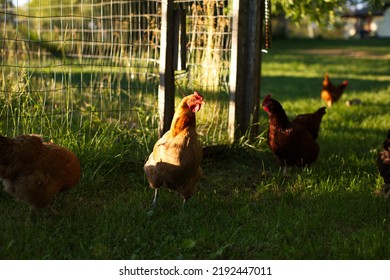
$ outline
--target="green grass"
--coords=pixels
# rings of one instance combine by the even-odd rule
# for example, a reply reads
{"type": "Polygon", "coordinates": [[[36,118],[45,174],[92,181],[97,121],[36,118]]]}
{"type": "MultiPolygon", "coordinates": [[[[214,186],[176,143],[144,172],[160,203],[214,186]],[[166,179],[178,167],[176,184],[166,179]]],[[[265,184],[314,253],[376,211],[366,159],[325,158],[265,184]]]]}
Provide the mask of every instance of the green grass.
{"type": "MultiPolygon", "coordinates": [[[[0,223],[3,229],[0,235],[0,258],[5,259],[386,259],[390,258],[390,202],[373,194],[383,182],[375,166],[375,158],[390,125],[390,62],[383,49],[390,44],[388,40],[347,41],[297,40],[293,41],[276,41],[270,54],[264,55],[262,94],[270,93],[283,104],[289,116],[312,111],[325,104],[320,98],[321,84],[324,72],[328,71],[335,83],[347,78],[350,82],[345,95],[324,116],[318,141],[321,149],[318,161],[308,168],[289,168],[289,178],[283,177],[274,157],[265,143],[264,134],[268,121],[266,114],[262,112],[260,122],[262,132],[253,144],[243,139],[217,157],[204,158],[202,165],[204,174],[195,196],[181,209],[181,198],[177,195],[162,189],[157,210],[149,212],[153,192],[149,187],[143,172],[143,163],[157,138],[155,126],[149,127],[148,112],[139,111],[142,126],[131,129],[120,122],[113,124],[103,124],[92,130],[87,126],[76,129],[73,133],[55,132],[51,135],[53,140],[69,147],[79,155],[83,171],[82,180],[76,188],[57,196],[54,206],[60,213],[55,216],[45,211],[29,212],[28,206],[18,202],[4,192],[0,192],[0,223]],[[348,98],[361,98],[362,106],[348,107],[343,104],[348,98]],[[354,57],[347,55],[353,51],[364,52],[364,56],[354,57]],[[335,53],[324,55],[324,50],[341,50],[335,53]]],[[[213,143],[213,134],[224,134],[228,101],[224,94],[218,98],[210,93],[205,107],[200,111],[198,119],[201,142],[213,143]],[[213,112],[220,105],[220,112],[213,112]]]]}

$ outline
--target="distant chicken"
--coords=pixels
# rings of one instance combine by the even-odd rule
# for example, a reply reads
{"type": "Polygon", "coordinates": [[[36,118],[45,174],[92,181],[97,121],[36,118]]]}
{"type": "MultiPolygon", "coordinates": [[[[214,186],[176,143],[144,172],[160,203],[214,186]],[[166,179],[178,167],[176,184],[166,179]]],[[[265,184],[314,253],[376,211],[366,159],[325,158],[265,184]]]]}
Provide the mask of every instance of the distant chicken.
{"type": "Polygon", "coordinates": [[[380,174],[383,178],[384,179],[384,183],[382,187],[382,193],[388,196],[390,191],[390,130],[388,130],[387,137],[385,140],[383,144],[383,148],[379,153],[377,157],[376,163],[380,174]]]}
{"type": "Polygon", "coordinates": [[[55,212],[51,205],[56,194],[61,191],[66,191],[73,187],[79,182],[80,176],[80,164],[78,159],[75,154],[66,148],[51,143],[43,142],[41,137],[37,135],[21,135],[12,138],[0,136],[0,179],[4,186],[4,191],[19,200],[28,203],[31,208],[48,208],[55,212]]]}
{"type": "Polygon", "coordinates": [[[294,120],[290,121],[287,116],[281,104],[276,100],[267,95],[264,99],[262,105],[263,109],[268,113],[269,120],[268,139],[268,143],[270,148],[280,161],[281,165],[285,167],[283,172],[286,174],[286,165],[293,165],[304,166],[315,162],[318,156],[320,148],[316,141],[322,118],[325,113],[325,107],[318,109],[315,113],[309,114],[298,115],[294,120]]]}
{"type": "Polygon", "coordinates": [[[348,84],[348,81],[343,81],[341,85],[335,86],[332,84],[329,78],[328,73],[326,73],[322,84],[322,88],[321,97],[326,103],[328,107],[331,107],[333,103],[338,101],[343,93],[348,84]]]}
{"type": "Polygon", "coordinates": [[[197,137],[195,113],[199,111],[204,103],[204,99],[199,93],[195,92],[194,94],[184,97],[179,104],[173,117],[172,123],[169,131],[164,134],[156,143],[153,150],[144,166],[145,172],[151,188],[155,189],[154,199],[151,207],[156,208],[158,192],[162,186],[181,195],[184,200],[183,204],[187,200],[193,195],[196,190],[196,186],[202,175],[201,161],[203,156],[202,147],[197,137]]]}

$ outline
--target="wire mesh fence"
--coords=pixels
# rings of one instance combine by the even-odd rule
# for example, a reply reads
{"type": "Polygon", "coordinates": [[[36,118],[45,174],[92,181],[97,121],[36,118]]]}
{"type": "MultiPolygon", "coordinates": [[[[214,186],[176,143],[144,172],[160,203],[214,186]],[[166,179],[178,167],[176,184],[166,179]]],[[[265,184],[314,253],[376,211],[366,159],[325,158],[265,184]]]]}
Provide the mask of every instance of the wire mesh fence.
{"type": "MultiPolygon", "coordinates": [[[[0,113],[1,133],[11,135],[23,133],[49,133],[54,129],[76,130],[86,126],[90,128],[104,123],[121,122],[133,127],[138,125],[140,117],[155,116],[148,119],[148,126],[157,127],[157,102],[161,13],[161,1],[143,0],[3,0],[0,4],[0,50],[1,54],[0,93],[0,113]]],[[[205,90],[209,92],[227,92],[231,26],[230,22],[229,1],[191,1],[177,0],[174,5],[181,6],[186,10],[187,38],[187,72],[177,82],[179,90],[205,90]]],[[[207,121],[202,124],[209,131],[211,122],[207,121]]]]}

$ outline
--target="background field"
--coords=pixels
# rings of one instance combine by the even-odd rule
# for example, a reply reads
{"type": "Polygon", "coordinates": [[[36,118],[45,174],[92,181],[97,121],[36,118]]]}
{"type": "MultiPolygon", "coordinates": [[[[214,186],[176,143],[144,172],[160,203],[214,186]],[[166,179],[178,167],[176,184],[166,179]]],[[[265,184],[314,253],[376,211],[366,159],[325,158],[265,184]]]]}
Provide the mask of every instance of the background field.
{"type": "MultiPolygon", "coordinates": [[[[87,125],[81,124],[67,129],[67,118],[44,119],[42,128],[35,125],[41,121],[34,115],[32,124],[20,122],[14,127],[29,132],[51,132],[44,137],[69,147],[77,153],[82,165],[83,175],[80,184],[69,192],[57,196],[54,206],[60,213],[56,216],[44,211],[29,212],[28,207],[0,191],[0,223],[3,229],[0,235],[0,259],[388,259],[390,255],[390,202],[373,194],[383,182],[375,166],[375,158],[390,126],[390,60],[388,48],[390,40],[369,40],[356,41],[286,40],[275,41],[273,49],[263,57],[262,97],[269,93],[281,102],[289,116],[312,111],[325,104],[320,98],[322,76],[327,70],[333,82],[349,81],[346,93],[324,116],[318,141],[321,147],[319,161],[307,168],[290,168],[290,177],[284,178],[263,137],[269,120],[263,111],[260,120],[261,133],[254,143],[243,138],[223,153],[203,159],[204,174],[196,194],[182,210],[180,196],[162,190],[158,207],[153,213],[149,212],[153,192],[148,186],[142,167],[157,138],[156,101],[151,94],[146,105],[133,113],[137,123],[105,121],[87,125]],[[345,100],[361,98],[362,106],[345,107],[345,100]]],[[[207,104],[198,115],[198,129],[203,144],[226,143],[226,131],[228,94],[221,92],[204,92],[207,104]]],[[[13,124],[8,122],[7,127],[12,134],[13,124]]]]}

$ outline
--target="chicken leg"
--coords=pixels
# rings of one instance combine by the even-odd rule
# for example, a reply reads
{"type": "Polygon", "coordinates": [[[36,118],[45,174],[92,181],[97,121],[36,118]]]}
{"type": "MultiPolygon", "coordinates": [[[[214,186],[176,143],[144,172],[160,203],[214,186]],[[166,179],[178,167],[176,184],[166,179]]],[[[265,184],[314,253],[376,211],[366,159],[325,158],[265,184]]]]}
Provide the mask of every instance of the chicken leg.
{"type": "Polygon", "coordinates": [[[154,195],[151,207],[152,209],[156,208],[157,204],[157,201],[159,189],[155,189],[154,195]]]}

